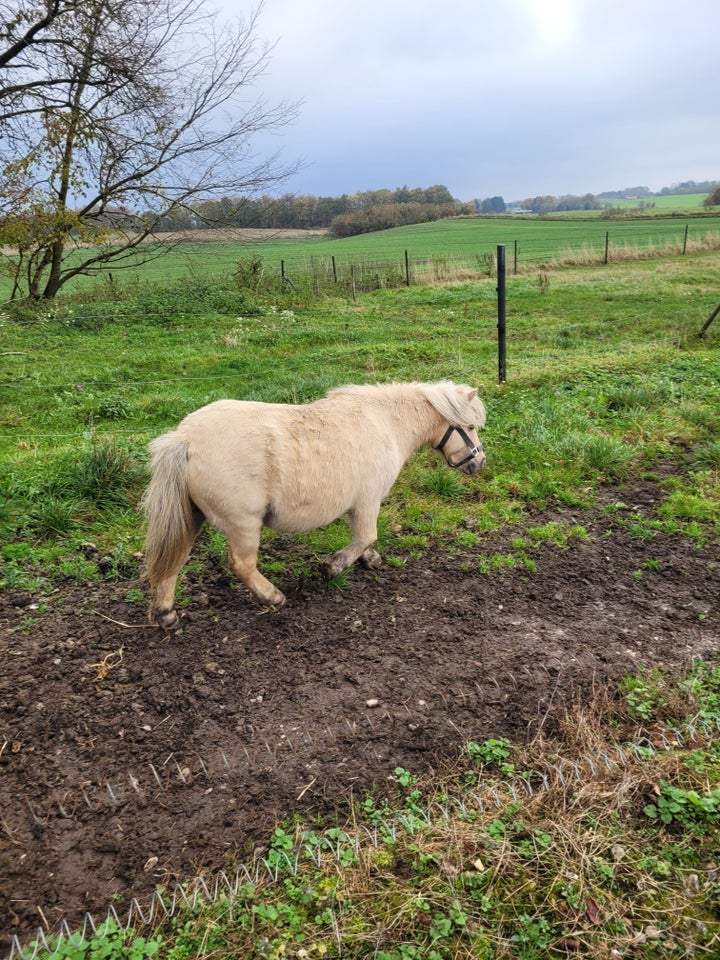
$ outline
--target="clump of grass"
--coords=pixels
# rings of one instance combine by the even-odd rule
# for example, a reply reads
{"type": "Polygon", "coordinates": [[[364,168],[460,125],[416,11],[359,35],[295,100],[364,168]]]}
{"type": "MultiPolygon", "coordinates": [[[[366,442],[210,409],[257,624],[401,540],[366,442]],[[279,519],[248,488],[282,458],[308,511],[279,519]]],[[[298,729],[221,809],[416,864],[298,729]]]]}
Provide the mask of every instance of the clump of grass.
{"type": "Polygon", "coordinates": [[[637,408],[654,409],[663,404],[667,395],[667,390],[663,389],[663,385],[653,382],[633,380],[624,383],[613,385],[606,392],[607,409],[621,411],[637,408]]]}
{"type": "Polygon", "coordinates": [[[561,443],[562,454],[568,461],[576,463],[585,474],[598,475],[607,479],[620,479],[629,473],[635,454],[634,448],[619,438],[602,434],[585,435],[575,433],[567,436],[561,443]]]}
{"type": "Polygon", "coordinates": [[[82,501],[74,497],[66,498],[49,494],[38,499],[31,505],[26,518],[27,527],[37,536],[43,539],[50,539],[60,537],[65,537],[75,530],[87,511],[82,501]]]}
{"type": "Polygon", "coordinates": [[[713,440],[706,443],[695,446],[690,455],[689,462],[692,469],[697,470],[705,469],[710,470],[720,470],[720,440],[713,440]]]}
{"type": "MultiPolygon", "coordinates": [[[[88,539],[88,529],[93,528],[92,539],[100,539],[104,533],[111,544],[122,542],[127,529],[132,529],[137,540],[141,525],[135,511],[146,477],[145,467],[138,456],[110,440],[96,443],[90,442],[76,451],[59,456],[48,470],[44,466],[44,473],[6,486],[0,516],[3,532],[8,540],[30,540],[32,547],[23,564],[30,582],[33,578],[33,557],[42,568],[43,579],[60,571],[60,557],[48,568],[46,554],[41,548],[43,542],[64,543],[66,552],[75,553],[81,541],[88,539]]],[[[120,574],[120,566],[109,564],[108,569],[120,574]]],[[[12,575],[22,579],[22,570],[16,568],[12,575]]],[[[72,557],[68,556],[65,560],[72,565],[72,557]]]]}
{"type": "Polygon", "coordinates": [[[528,537],[536,543],[551,542],[560,547],[565,547],[571,539],[587,540],[588,534],[583,526],[576,524],[568,524],[555,521],[549,521],[542,526],[529,528],[527,532],[528,537]]]}
{"type": "Polygon", "coordinates": [[[50,482],[50,488],[88,502],[101,509],[131,506],[135,502],[146,479],[145,469],[135,454],[110,440],[87,444],[79,451],[65,457],[59,462],[54,476],[50,482]]]}
{"type": "Polygon", "coordinates": [[[128,419],[132,416],[133,410],[132,404],[124,396],[117,394],[111,394],[101,399],[96,407],[95,414],[98,418],[109,420],[124,420],[128,419]]]}
{"type": "Polygon", "coordinates": [[[427,492],[449,501],[459,501],[465,498],[467,489],[462,476],[443,465],[431,473],[427,472],[423,477],[422,488],[427,492]]]}

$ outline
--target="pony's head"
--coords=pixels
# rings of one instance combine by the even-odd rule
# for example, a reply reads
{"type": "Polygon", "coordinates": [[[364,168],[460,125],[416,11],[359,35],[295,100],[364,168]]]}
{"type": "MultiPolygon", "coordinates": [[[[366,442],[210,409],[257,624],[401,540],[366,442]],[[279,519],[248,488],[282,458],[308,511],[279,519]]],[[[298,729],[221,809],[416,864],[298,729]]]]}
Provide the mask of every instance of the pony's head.
{"type": "Polygon", "coordinates": [[[478,394],[477,389],[447,381],[441,381],[436,383],[423,385],[423,393],[432,406],[438,411],[447,423],[440,431],[433,443],[434,448],[442,452],[449,466],[457,468],[466,473],[473,474],[481,470],[485,466],[486,458],[476,430],[484,426],[486,418],[484,405],[478,394]]]}

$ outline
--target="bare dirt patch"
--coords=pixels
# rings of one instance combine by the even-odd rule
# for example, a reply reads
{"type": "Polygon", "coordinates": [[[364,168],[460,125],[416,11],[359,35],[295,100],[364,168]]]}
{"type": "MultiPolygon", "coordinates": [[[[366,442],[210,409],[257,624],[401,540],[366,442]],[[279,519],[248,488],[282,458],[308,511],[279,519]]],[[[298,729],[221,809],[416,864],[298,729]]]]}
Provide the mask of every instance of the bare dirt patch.
{"type": "Polygon", "coordinates": [[[177,240],[200,242],[260,241],[278,239],[300,239],[310,237],[327,236],[329,231],[325,228],[307,229],[244,228],[226,228],[210,228],[198,230],[164,233],[158,235],[158,239],[177,240]]]}
{"type": "MultiPolygon", "coordinates": [[[[179,633],[168,635],[144,624],[144,602],[127,602],[128,582],[65,587],[50,596],[44,613],[33,607],[45,599],[13,593],[0,598],[0,928],[4,948],[15,934],[24,943],[40,926],[79,922],[86,910],[102,917],[111,900],[120,914],[132,897],[146,898],[153,889],[245,857],[263,842],[275,821],[297,812],[332,811],[350,794],[363,795],[376,783],[381,790],[398,764],[419,773],[456,755],[462,742],[503,736],[522,741],[535,733],[555,706],[590,696],[594,687],[648,664],[678,665],[717,651],[720,598],[720,547],[659,535],[649,540],[632,539],[613,513],[565,510],[557,519],[583,524],[591,536],[562,549],[548,543],[535,548],[536,573],[517,568],[480,576],[477,555],[510,549],[501,536],[458,555],[439,550],[399,568],[356,572],[341,591],[331,591],[320,578],[281,583],[290,600],[279,612],[260,611],[221,566],[186,580],[189,599],[179,633]]],[[[644,480],[609,492],[639,514],[652,515],[661,497],[659,484],[644,480]]]]}
{"type": "MultiPolygon", "coordinates": [[[[245,242],[249,243],[283,239],[301,239],[311,237],[328,236],[327,228],[307,229],[289,229],[225,227],[160,233],[147,237],[147,242],[160,242],[169,244],[190,243],[245,242]]],[[[0,256],[16,256],[18,252],[16,248],[0,245],[0,256]]],[[[122,243],[132,238],[132,234],[117,234],[117,242],[122,243]]],[[[77,246],[81,248],[93,246],[91,243],[78,243],[77,246]]],[[[109,243],[111,238],[106,236],[104,242],[109,243]]]]}

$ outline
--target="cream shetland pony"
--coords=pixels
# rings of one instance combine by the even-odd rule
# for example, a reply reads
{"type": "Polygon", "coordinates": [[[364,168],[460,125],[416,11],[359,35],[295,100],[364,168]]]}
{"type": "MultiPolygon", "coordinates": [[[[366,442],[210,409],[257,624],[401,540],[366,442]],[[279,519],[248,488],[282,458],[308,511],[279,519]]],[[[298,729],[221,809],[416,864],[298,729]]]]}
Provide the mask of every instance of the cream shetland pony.
{"type": "Polygon", "coordinates": [[[442,451],[448,464],[472,475],[484,467],[485,458],[476,430],[485,424],[485,409],[475,389],[448,381],[339,387],[320,400],[299,406],[227,399],[214,402],[188,415],[177,428],[151,442],[152,474],[143,502],[148,522],[144,552],[145,574],[151,589],[150,621],[170,630],[178,621],[173,602],[177,578],[204,520],[227,537],[229,565],[261,603],[277,607],[285,603],[285,596],[257,570],[257,554],[263,525],[282,532],[309,531],[347,513],[353,540],[327,560],[328,575],[338,574],[360,558],[368,566],[378,565],[380,557],[371,547],[377,537],[377,518],[380,506],[410,455],[426,443],[442,451]]]}

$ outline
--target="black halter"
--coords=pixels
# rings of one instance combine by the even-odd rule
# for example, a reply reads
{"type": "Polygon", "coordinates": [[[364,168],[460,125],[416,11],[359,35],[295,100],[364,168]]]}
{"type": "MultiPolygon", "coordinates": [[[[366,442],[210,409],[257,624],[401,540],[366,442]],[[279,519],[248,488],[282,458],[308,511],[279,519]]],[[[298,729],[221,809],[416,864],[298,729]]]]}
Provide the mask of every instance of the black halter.
{"type": "Polygon", "coordinates": [[[483,450],[481,442],[475,445],[467,433],[462,427],[454,425],[450,425],[441,440],[433,449],[442,451],[453,432],[457,432],[465,443],[469,451],[467,456],[457,462],[453,462],[445,455],[446,463],[453,468],[459,468],[475,458],[483,450]]]}

